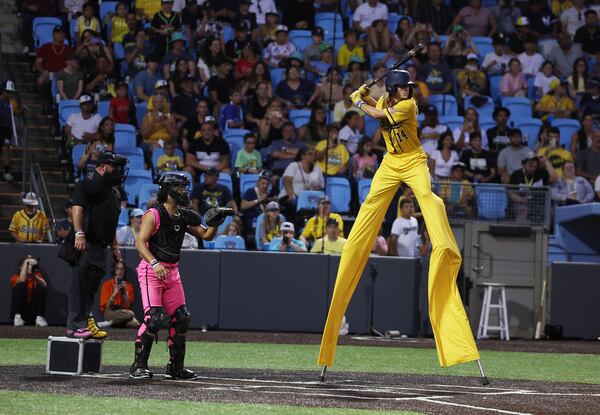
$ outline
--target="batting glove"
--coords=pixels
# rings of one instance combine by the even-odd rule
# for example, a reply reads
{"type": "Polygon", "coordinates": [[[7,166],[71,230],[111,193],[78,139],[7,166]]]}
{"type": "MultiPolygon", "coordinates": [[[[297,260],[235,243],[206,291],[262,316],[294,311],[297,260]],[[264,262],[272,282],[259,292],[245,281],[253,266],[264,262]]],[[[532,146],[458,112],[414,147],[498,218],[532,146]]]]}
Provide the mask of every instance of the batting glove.
{"type": "Polygon", "coordinates": [[[350,96],[351,101],[353,102],[356,107],[360,108],[361,105],[364,104],[364,101],[363,101],[359,90],[355,90],[350,96]]]}
{"type": "Polygon", "coordinates": [[[366,84],[363,84],[358,90],[359,93],[361,97],[369,96],[370,94],[370,88],[367,87],[366,84]]]}

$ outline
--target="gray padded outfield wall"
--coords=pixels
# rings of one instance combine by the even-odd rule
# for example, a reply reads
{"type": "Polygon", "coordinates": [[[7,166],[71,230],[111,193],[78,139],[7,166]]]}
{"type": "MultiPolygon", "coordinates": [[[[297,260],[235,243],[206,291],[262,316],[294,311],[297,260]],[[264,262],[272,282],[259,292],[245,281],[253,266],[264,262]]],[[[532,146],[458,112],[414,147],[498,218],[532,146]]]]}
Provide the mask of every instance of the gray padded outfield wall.
{"type": "MultiPolygon", "coordinates": [[[[186,302],[192,314],[192,329],[206,326],[229,330],[243,330],[321,332],[325,322],[339,263],[339,256],[312,254],[297,254],[236,251],[197,250],[183,252],[180,268],[186,293],[186,302]]],[[[370,264],[376,264],[378,272],[375,288],[374,327],[381,331],[393,329],[410,336],[417,335],[419,294],[419,261],[415,259],[383,257],[371,257],[347,312],[351,333],[365,332],[368,327],[372,281],[369,274],[370,264]]],[[[28,254],[40,258],[40,266],[47,279],[48,287],[47,320],[52,325],[65,325],[68,293],[71,279],[71,270],[64,261],[57,258],[58,246],[45,244],[0,244],[0,252],[5,261],[5,275],[0,278],[4,305],[0,307],[0,323],[10,323],[10,276],[15,273],[19,259],[28,254]]],[[[127,263],[127,279],[134,285],[135,297],[133,309],[140,319],[142,315],[141,299],[135,268],[140,260],[134,248],[125,248],[123,257],[127,263]]],[[[110,259],[107,255],[107,273],[110,272],[110,259]]],[[[97,306],[94,314],[100,318],[97,306]]]]}

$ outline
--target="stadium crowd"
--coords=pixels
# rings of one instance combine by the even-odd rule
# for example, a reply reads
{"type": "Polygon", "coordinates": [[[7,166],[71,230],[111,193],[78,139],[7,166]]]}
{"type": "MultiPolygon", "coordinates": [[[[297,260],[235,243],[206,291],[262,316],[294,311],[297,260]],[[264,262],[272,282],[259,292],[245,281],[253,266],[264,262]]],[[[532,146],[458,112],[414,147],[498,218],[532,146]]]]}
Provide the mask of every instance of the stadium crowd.
{"type": "MultiPolygon", "coordinates": [[[[426,47],[405,66],[418,84],[413,93],[420,110],[420,140],[430,159],[430,170],[438,192],[454,217],[478,217],[474,183],[499,183],[529,187],[550,186],[554,205],[587,203],[600,197],[600,3],[581,0],[484,1],[480,0],[364,0],[279,1],[267,0],[146,0],[110,2],[71,0],[21,0],[24,34],[30,51],[35,51],[38,88],[54,106],[63,137],[65,154],[72,155],[74,181],[94,172],[100,152],[108,148],[129,157],[129,175],[125,184],[120,244],[132,246],[142,213],[154,202],[157,178],[165,171],[180,171],[194,182],[191,207],[201,213],[214,206],[230,206],[238,214],[223,226],[221,247],[340,253],[345,239],[342,215],[355,213],[385,151],[378,124],[354,107],[348,96],[362,84],[381,75],[419,42],[426,47]]],[[[426,255],[430,246],[415,199],[408,188],[402,187],[392,223],[388,223],[373,247],[373,253],[408,256],[426,255]]],[[[40,220],[38,236],[19,234],[18,216],[37,214],[28,194],[10,229],[16,241],[42,240],[48,223],[40,220]]],[[[514,215],[526,201],[521,191],[509,193],[514,215]]],[[[385,93],[383,79],[370,88],[374,99],[385,93]]],[[[185,247],[196,248],[199,243],[190,235],[185,247]]]]}

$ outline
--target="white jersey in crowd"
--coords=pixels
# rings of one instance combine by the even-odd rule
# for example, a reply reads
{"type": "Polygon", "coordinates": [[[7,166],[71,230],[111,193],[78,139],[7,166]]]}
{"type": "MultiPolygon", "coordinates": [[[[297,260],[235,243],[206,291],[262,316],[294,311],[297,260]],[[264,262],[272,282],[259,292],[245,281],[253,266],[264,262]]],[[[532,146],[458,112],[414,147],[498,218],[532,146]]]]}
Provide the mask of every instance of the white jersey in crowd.
{"type": "Polygon", "coordinates": [[[391,234],[397,236],[397,253],[399,257],[419,257],[420,255],[418,248],[420,241],[420,236],[418,233],[418,223],[416,218],[414,217],[407,219],[400,217],[393,222],[391,230],[391,234]]]}
{"type": "Polygon", "coordinates": [[[523,71],[524,75],[535,76],[539,73],[540,68],[544,61],[544,57],[539,53],[535,53],[532,55],[528,55],[524,52],[520,54],[519,53],[518,58],[522,66],[523,71]]]}

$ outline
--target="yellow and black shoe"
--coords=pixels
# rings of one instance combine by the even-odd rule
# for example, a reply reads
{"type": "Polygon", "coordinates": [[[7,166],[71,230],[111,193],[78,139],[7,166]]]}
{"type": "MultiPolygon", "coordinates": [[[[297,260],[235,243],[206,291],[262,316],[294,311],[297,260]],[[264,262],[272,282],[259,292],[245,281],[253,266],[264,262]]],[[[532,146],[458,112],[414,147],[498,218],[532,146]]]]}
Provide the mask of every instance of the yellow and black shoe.
{"type": "Polygon", "coordinates": [[[108,335],[108,333],[99,329],[96,324],[93,318],[89,317],[87,320],[87,328],[92,335],[93,340],[94,339],[105,339],[108,335]]]}

